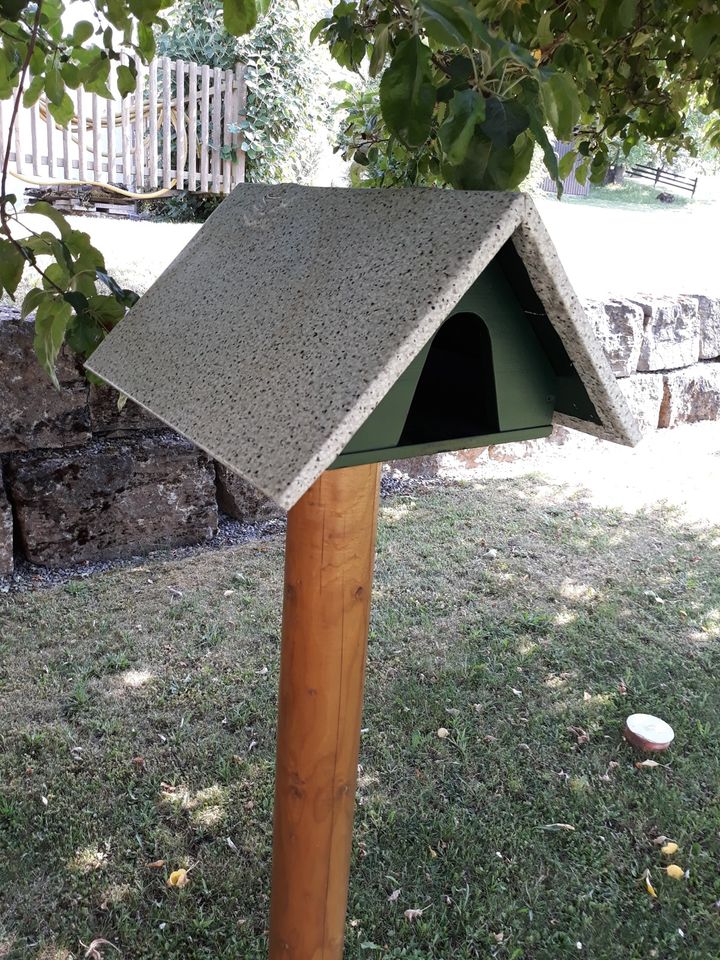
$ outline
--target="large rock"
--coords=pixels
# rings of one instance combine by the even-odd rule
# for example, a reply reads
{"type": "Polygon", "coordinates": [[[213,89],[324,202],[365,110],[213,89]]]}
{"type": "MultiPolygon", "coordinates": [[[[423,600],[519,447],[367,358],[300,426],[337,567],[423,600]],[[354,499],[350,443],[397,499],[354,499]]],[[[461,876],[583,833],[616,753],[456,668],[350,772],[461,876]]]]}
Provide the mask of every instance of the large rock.
{"type": "Polygon", "coordinates": [[[216,463],[217,483],[217,497],[218,503],[223,512],[235,519],[248,523],[284,516],[282,509],[275,503],[238,475],[221,464],[216,463]]]}
{"type": "Polygon", "coordinates": [[[22,548],[29,561],[53,567],[131,555],[157,549],[197,543],[210,539],[217,529],[214,464],[190,444],[172,433],[126,439],[102,439],[78,449],[15,454],[7,460],[7,488],[16,514],[16,526],[22,548]]]}
{"type": "Polygon", "coordinates": [[[708,360],[720,357],[720,299],[703,296],[699,296],[695,298],[698,304],[699,324],[699,360],[708,360]]]}
{"type": "Polygon", "coordinates": [[[645,313],[645,329],[637,369],[641,371],[653,371],[673,369],[691,365],[697,362],[699,355],[699,331],[698,300],[692,297],[667,298],[638,300],[645,313]]]}
{"type": "Polygon", "coordinates": [[[9,576],[13,571],[13,520],[12,511],[4,489],[1,471],[0,467],[0,577],[9,576]]]}
{"type": "Polygon", "coordinates": [[[129,399],[119,408],[118,403],[120,396],[116,390],[103,386],[92,385],[90,389],[89,401],[90,421],[91,429],[94,435],[113,436],[129,436],[139,431],[166,430],[166,425],[144,409],[129,399]]]}
{"type": "Polygon", "coordinates": [[[661,408],[664,395],[664,378],[662,374],[646,373],[641,373],[619,380],[619,386],[628,404],[638,423],[640,430],[643,434],[656,430],[659,425],[661,408]]]}
{"type": "Polygon", "coordinates": [[[720,419],[720,361],[699,363],[689,368],[666,374],[664,378],[664,395],[660,417],[660,427],[670,427],[683,423],[720,419]]]}
{"type": "Polygon", "coordinates": [[[74,356],[63,351],[58,359],[57,370],[60,389],[55,389],[47,375],[40,367],[33,351],[34,324],[30,321],[21,321],[17,311],[0,307],[0,452],[71,446],[84,443],[90,438],[90,424],[88,408],[88,385],[74,356]]]}
{"type": "Polygon", "coordinates": [[[645,314],[642,306],[629,300],[611,299],[605,301],[594,300],[585,302],[586,313],[604,349],[616,377],[628,377],[637,370],[643,338],[645,314]]]}

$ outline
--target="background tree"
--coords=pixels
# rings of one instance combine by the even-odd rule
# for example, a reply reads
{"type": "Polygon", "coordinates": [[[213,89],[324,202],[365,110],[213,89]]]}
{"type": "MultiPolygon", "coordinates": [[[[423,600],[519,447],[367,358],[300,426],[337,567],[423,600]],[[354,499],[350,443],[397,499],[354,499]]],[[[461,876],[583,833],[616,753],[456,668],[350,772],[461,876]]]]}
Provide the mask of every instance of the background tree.
{"type": "MultiPolygon", "coordinates": [[[[528,174],[535,146],[540,146],[550,175],[559,182],[579,158],[578,179],[601,182],[614,155],[613,141],[627,154],[642,141],[659,144],[666,160],[683,151],[694,156],[700,140],[694,118],[711,118],[720,108],[720,14],[716,3],[681,0],[523,0],[418,0],[412,4],[396,0],[343,0],[313,30],[340,64],[357,72],[366,67],[371,78],[378,78],[378,99],[352,97],[344,131],[345,149],[366,172],[355,175],[372,183],[432,183],[470,189],[507,189],[517,187],[528,174]],[[576,145],[558,164],[545,130],[549,127],[558,138],[576,145]]],[[[717,139],[717,126],[709,122],[704,133],[717,139]]]]}
{"type": "Polygon", "coordinates": [[[291,0],[277,0],[251,33],[243,37],[232,36],[224,27],[222,0],[180,0],[168,13],[168,28],[157,37],[159,54],[229,70],[239,61],[246,65],[247,117],[243,125],[243,142],[246,155],[246,178],[253,182],[308,181],[314,173],[321,138],[329,139],[331,105],[328,98],[329,83],[321,50],[309,40],[310,29],[317,16],[317,3],[296,4],[291,0]]]}

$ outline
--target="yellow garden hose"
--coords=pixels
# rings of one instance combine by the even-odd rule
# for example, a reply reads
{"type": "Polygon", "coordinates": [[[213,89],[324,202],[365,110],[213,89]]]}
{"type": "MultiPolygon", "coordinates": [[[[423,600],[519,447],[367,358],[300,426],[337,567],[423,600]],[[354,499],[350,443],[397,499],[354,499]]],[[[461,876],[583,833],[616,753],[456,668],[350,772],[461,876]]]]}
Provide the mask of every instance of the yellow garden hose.
{"type": "Polygon", "coordinates": [[[100,181],[88,180],[44,179],[25,176],[9,170],[9,175],[21,181],[34,185],[41,186],[45,185],[52,186],[66,185],[75,186],[95,186],[116,194],[135,200],[147,200],[160,198],[169,194],[178,182],[173,178],[171,187],[165,188],[154,192],[142,193],[135,193],[100,181]]]}
{"type": "MultiPolygon", "coordinates": [[[[153,192],[138,193],[95,180],[79,180],[31,177],[9,170],[10,176],[29,184],[39,186],[58,186],[62,185],[77,186],[94,186],[133,200],[151,200],[168,196],[177,185],[177,178],[173,179],[170,186],[153,192]]],[[[43,97],[38,104],[38,111],[42,120],[48,117],[47,103],[43,97]]],[[[172,126],[177,130],[177,118],[176,111],[171,109],[170,113],[172,126]]],[[[85,122],[87,131],[91,132],[94,127],[92,118],[88,117],[85,122]]],[[[162,121],[163,115],[163,107],[159,104],[158,115],[158,127],[162,121]]],[[[136,111],[132,110],[129,115],[130,122],[134,124],[136,111]]],[[[100,127],[108,126],[106,117],[100,119],[100,127]]],[[[145,118],[149,113],[149,107],[144,107],[142,113],[145,118]]],[[[79,145],[79,137],[73,133],[72,138],[75,143],[79,145]]],[[[180,165],[180,169],[184,168],[186,158],[185,154],[180,165]]],[[[91,147],[88,143],[85,147],[86,152],[90,152],[91,147]]],[[[56,129],[63,129],[59,124],[55,123],[56,129]]],[[[102,151],[101,156],[107,158],[107,153],[102,151]]],[[[122,123],[122,118],[118,115],[117,119],[122,123]]],[[[119,124],[113,122],[113,129],[119,124]]]]}

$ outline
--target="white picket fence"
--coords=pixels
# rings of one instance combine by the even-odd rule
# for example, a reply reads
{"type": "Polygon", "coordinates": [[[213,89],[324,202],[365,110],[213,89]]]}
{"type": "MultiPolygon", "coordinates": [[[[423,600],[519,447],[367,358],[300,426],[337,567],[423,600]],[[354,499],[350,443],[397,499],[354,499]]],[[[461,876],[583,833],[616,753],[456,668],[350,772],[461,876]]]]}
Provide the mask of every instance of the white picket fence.
{"type": "MultiPolygon", "coordinates": [[[[14,129],[10,155],[10,172],[49,183],[61,181],[95,181],[142,193],[171,188],[204,193],[227,193],[244,179],[245,157],[242,148],[242,135],[233,128],[245,117],[246,93],[243,64],[237,64],[233,70],[225,70],[160,57],[146,65],[136,58],[137,89],[123,99],[117,91],[114,69],[107,84],[114,97],[109,100],[83,90],[67,91],[75,99],[76,115],[67,128],[61,128],[52,120],[43,97],[31,109],[20,108],[14,129]]],[[[5,152],[5,133],[9,128],[12,100],[0,101],[0,149],[5,152]]]]}

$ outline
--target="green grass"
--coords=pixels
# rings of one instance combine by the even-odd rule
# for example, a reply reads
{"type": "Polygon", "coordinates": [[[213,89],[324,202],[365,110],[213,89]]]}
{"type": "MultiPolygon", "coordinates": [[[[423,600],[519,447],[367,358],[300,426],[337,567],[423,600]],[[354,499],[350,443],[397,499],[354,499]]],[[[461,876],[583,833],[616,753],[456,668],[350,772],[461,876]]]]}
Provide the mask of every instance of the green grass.
{"type": "MultiPolygon", "coordinates": [[[[717,684],[720,629],[720,530],[688,528],[669,511],[629,514],[602,511],[532,478],[388,499],[382,508],[347,934],[347,958],[547,960],[579,956],[633,960],[681,956],[714,960],[720,955],[720,691],[717,684]],[[656,769],[640,769],[620,734],[626,714],[638,710],[658,713],[674,725],[678,740],[656,769]],[[663,833],[680,843],[675,861],[691,872],[679,882],[665,876],[655,838],[663,833]],[[658,895],[652,900],[640,879],[649,867],[658,895]],[[403,915],[408,908],[426,908],[413,923],[403,915]]],[[[3,597],[0,615],[0,957],[56,959],[82,956],[93,938],[106,937],[128,958],[262,958],[266,950],[275,708],[280,619],[282,543],[279,539],[172,562],[154,562],[31,594],[3,597]],[[178,867],[192,867],[185,889],[167,888],[167,873],[178,867]]]]}
{"type": "Polygon", "coordinates": [[[671,212],[695,204],[704,202],[704,198],[700,196],[693,197],[687,192],[673,189],[663,185],[655,186],[649,182],[638,179],[627,178],[623,184],[602,186],[591,185],[590,192],[586,198],[568,196],[563,199],[575,203],[606,207],[620,207],[630,209],[641,207],[650,207],[671,212]],[[660,191],[674,195],[673,204],[662,204],[657,198],[660,191]]]}

